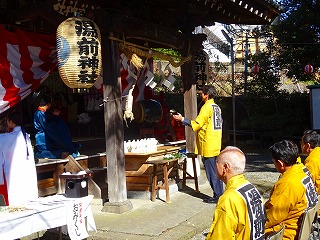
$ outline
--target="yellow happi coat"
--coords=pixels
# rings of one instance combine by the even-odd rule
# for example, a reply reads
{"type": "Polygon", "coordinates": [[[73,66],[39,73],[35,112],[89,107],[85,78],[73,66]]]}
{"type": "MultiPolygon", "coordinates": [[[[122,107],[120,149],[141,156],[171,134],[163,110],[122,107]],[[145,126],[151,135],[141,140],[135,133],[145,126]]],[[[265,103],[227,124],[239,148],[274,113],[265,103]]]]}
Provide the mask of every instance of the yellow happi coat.
{"type": "Polygon", "coordinates": [[[213,223],[205,240],[235,240],[256,239],[254,240],[264,239],[265,211],[264,212],[263,200],[257,189],[241,174],[233,177],[227,182],[226,189],[222,196],[219,199],[216,207],[214,213],[213,223]]]}
{"type": "Polygon", "coordinates": [[[320,191],[320,147],[317,147],[313,149],[305,160],[304,165],[305,163],[305,166],[309,171],[312,177],[312,179],[315,184],[316,190],[319,195],[320,191]]]}
{"type": "Polygon", "coordinates": [[[197,132],[196,144],[196,148],[195,153],[196,153],[204,157],[210,157],[217,156],[220,152],[221,148],[222,134],[222,120],[221,111],[220,107],[216,104],[213,99],[208,99],[202,107],[198,115],[195,120],[191,120],[191,126],[193,131],[197,132]]]}
{"type": "Polygon", "coordinates": [[[306,208],[313,206],[317,203],[317,194],[314,185],[303,164],[296,164],[284,172],[274,186],[271,193],[270,198],[265,204],[267,219],[265,228],[266,235],[268,235],[279,230],[282,224],[285,224],[285,229],[283,239],[287,240],[291,239],[292,240],[297,239],[300,229],[299,218],[306,208]]]}

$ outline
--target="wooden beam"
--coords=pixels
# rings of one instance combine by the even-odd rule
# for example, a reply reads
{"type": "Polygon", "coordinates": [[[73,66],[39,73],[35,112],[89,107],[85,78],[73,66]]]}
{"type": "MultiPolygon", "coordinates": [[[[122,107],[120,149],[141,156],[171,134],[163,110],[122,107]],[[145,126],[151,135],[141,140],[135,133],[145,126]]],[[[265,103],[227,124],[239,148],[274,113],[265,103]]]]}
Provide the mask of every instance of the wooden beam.
{"type": "Polygon", "coordinates": [[[8,10],[2,9],[0,9],[0,22],[3,24],[9,24],[10,22],[9,17],[8,10]]]}
{"type": "Polygon", "coordinates": [[[40,17],[46,21],[47,23],[51,23],[52,25],[57,26],[63,21],[67,18],[56,11],[47,4],[39,2],[38,1],[35,5],[27,7],[16,9],[12,9],[12,20],[14,24],[14,22],[18,22],[31,21],[37,19],[40,17]]]}
{"type": "Polygon", "coordinates": [[[188,46],[188,36],[182,33],[178,29],[174,29],[162,26],[158,24],[148,22],[131,16],[127,16],[118,14],[108,14],[102,10],[95,12],[95,21],[101,30],[108,29],[113,32],[120,33],[120,38],[123,38],[123,40],[129,39],[132,43],[148,44],[147,47],[166,47],[176,49],[181,49],[188,46]]]}

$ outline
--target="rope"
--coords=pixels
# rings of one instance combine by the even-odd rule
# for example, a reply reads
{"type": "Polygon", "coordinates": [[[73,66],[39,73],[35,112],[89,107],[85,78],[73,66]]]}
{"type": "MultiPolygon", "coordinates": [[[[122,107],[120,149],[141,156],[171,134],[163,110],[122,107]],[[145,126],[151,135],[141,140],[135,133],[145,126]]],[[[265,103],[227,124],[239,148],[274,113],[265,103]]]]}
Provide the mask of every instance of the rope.
{"type": "Polygon", "coordinates": [[[121,43],[119,45],[120,48],[128,58],[134,54],[139,55],[137,56],[148,58],[155,57],[169,61],[172,66],[175,67],[179,67],[181,66],[192,59],[192,56],[190,55],[187,57],[178,62],[175,62],[173,58],[165,54],[151,50],[147,51],[143,51],[143,50],[136,47],[121,43]]]}

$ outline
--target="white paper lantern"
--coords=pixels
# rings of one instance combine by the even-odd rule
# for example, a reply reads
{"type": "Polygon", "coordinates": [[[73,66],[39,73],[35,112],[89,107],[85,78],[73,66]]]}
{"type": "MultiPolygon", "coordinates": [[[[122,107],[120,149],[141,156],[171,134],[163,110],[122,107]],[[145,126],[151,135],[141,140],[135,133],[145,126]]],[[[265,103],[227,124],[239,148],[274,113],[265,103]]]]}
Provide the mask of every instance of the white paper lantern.
{"type": "Polygon", "coordinates": [[[91,88],[98,78],[102,69],[101,48],[101,36],[99,28],[92,20],[82,17],[70,17],[59,25],[57,31],[57,40],[58,66],[59,74],[66,85],[71,88],[91,88]]]}

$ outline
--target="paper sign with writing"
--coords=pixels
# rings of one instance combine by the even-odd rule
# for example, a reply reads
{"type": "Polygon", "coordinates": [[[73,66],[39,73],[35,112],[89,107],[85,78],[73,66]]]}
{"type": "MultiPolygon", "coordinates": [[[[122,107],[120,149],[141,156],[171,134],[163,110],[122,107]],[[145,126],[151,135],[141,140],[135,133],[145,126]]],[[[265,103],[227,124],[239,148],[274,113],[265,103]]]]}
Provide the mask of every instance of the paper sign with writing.
{"type": "Polygon", "coordinates": [[[81,198],[69,202],[68,204],[67,221],[67,227],[69,236],[71,240],[78,240],[86,238],[89,236],[87,232],[86,227],[84,215],[84,210],[83,203],[81,198]]]}

